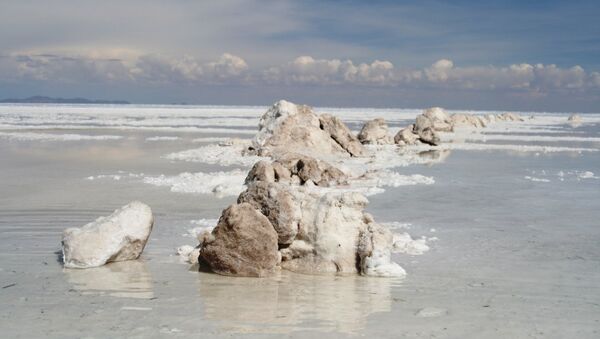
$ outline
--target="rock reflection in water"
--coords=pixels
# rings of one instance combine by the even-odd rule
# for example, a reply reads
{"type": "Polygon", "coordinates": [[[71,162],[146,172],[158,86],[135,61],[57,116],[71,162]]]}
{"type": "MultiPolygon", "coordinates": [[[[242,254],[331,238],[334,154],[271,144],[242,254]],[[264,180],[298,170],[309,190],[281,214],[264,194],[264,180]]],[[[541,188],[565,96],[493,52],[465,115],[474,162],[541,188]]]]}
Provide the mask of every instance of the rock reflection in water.
{"type": "Polygon", "coordinates": [[[115,297],[132,298],[149,299],[154,297],[151,275],[144,261],[138,260],[133,260],[129,261],[115,262],[96,268],[80,269],[65,269],[63,270],[70,284],[72,284],[74,289],[84,294],[108,295],[115,297]]]}
{"type": "Polygon", "coordinates": [[[205,305],[206,317],[216,321],[222,329],[236,333],[284,333],[299,329],[306,330],[332,331],[344,333],[356,333],[365,327],[368,315],[378,312],[390,312],[392,303],[391,288],[398,280],[383,278],[369,278],[358,276],[311,276],[282,271],[278,277],[257,279],[253,278],[231,278],[208,273],[200,273],[198,280],[199,293],[205,305]]]}
{"type": "Polygon", "coordinates": [[[429,150],[427,151],[423,151],[418,153],[418,156],[424,159],[431,160],[430,164],[437,163],[441,163],[445,161],[449,156],[451,152],[450,150],[429,150]]]}

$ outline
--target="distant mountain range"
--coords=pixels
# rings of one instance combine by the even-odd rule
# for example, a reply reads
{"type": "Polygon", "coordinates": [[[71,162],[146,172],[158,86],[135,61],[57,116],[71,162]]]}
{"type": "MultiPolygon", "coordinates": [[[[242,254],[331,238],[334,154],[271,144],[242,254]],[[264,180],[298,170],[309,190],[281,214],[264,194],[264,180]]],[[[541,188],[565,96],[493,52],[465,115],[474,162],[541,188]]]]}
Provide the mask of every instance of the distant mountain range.
{"type": "Polygon", "coordinates": [[[21,99],[11,98],[0,100],[0,103],[46,103],[69,104],[131,104],[127,101],[117,100],[92,100],[84,98],[55,98],[43,96],[33,96],[27,98],[21,99]]]}

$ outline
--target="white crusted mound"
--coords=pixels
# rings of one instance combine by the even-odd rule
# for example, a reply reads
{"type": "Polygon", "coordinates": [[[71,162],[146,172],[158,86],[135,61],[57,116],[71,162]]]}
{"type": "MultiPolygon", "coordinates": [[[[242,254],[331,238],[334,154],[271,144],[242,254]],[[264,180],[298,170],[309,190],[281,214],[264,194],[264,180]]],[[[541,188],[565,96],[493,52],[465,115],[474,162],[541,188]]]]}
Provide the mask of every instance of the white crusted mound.
{"type": "Polygon", "coordinates": [[[362,151],[355,138],[340,121],[332,121],[331,116],[325,115],[322,123],[321,118],[308,106],[294,104],[281,99],[273,105],[261,118],[259,124],[259,130],[254,139],[251,150],[262,156],[268,156],[287,152],[291,152],[318,157],[360,155],[362,151]],[[341,131],[330,129],[340,127],[341,131]]]}
{"type": "Polygon", "coordinates": [[[80,228],[70,228],[65,230],[63,234],[62,247],[64,266],[68,268],[87,268],[101,266],[109,262],[130,260],[137,259],[143,251],[153,226],[153,215],[150,207],[138,201],[134,201],[118,209],[108,217],[102,217],[80,228]]]}

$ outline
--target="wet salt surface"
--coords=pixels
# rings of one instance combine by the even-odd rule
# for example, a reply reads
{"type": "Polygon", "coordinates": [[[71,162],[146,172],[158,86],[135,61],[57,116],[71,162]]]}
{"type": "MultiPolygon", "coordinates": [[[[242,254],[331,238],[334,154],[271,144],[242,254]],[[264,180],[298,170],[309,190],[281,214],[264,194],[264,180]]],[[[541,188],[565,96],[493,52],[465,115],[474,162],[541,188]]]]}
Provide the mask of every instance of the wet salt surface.
{"type": "MultiPolygon", "coordinates": [[[[368,211],[380,222],[389,223],[395,233],[408,232],[414,239],[438,237],[423,255],[394,254],[394,259],[409,273],[404,280],[338,276],[305,276],[282,271],[281,276],[265,279],[230,278],[202,272],[179,261],[174,249],[193,240],[187,230],[208,226],[235,197],[172,192],[170,188],[145,184],[128,173],[173,177],[186,173],[211,173],[234,170],[240,166],[169,160],[164,155],[201,147],[194,139],[231,136],[180,131],[163,135],[182,139],[145,141],[162,135],[155,130],[89,129],[76,130],[46,130],[42,133],[123,136],[118,140],[82,140],[75,142],[28,140],[0,140],[0,250],[0,326],[5,337],[150,337],[229,336],[242,334],[252,337],[363,335],[381,337],[492,337],[596,338],[600,329],[600,264],[597,246],[600,240],[600,179],[600,153],[571,151],[547,152],[523,152],[518,149],[452,149],[440,160],[392,168],[398,175],[419,175],[434,178],[434,184],[392,187],[369,197],[368,211]],[[136,198],[151,205],[155,213],[155,227],[141,260],[113,264],[90,270],[64,270],[59,260],[61,230],[80,226],[136,198]],[[109,177],[89,179],[101,175],[122,175],[120,181],[109,177]],[[550,180],[546,182],[529,181],[525,176],[550,180]]],[[[576,129],[559,123],[548,125],[560,131],[586,131],[577,137],[598,137],[598,130],[584,125],[576,129]]],[[[593,143],[536,141],[537,146],[598,148],[593,143]]],[[[511,144],[524,145],[519,140],[511,140],[511,144]]],[[[431,161],[438,156],[424,153],[431,161]]],[[[524,126],[508,129],[522,131],[524,126]]]]}

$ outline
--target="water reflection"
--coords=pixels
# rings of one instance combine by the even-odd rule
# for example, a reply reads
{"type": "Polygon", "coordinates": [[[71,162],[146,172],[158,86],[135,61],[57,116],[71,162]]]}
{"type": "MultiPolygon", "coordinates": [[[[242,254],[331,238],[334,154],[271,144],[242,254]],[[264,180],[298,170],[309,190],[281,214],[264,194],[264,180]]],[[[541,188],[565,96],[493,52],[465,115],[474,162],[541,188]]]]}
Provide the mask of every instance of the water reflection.
{"type": "Polygon", "coordinates": [[[200,273],[197,281],[199,293],[205,305],[206,317],[216,321],[224,330],[237,333],[285,333],[295,330],[307,330],[332,331],[344,333],[356,333],[366,326],[368,316],[377,312],[390,312],[392,303],[391,287],[400,281],[383,278],[368,278],[357,276],[308,276],[284,271],[277,277],[260,279],[250,278],[230,278],[208,273],[200,273]]]}
{"type": "Polygon", "coordinates": [[[450,156],[451,151],[449,150],[429,150],[427,151],[423,151],[418,153],[418,156],[423,159],[426,159],[430,161],[428,164],[442,163],[443,162],[450,156]]]}
{"type": "Polygon", "coordinates": [[[74,289],[85,295],[107,295],[115,297],[149,299],[154,297],[151,275],[144,261],[140,260],[133,260],[131,261],[115,262],[97,268],[81,269],[65,269],[63,270],[70,284],[72,284],[74,289]]]}

